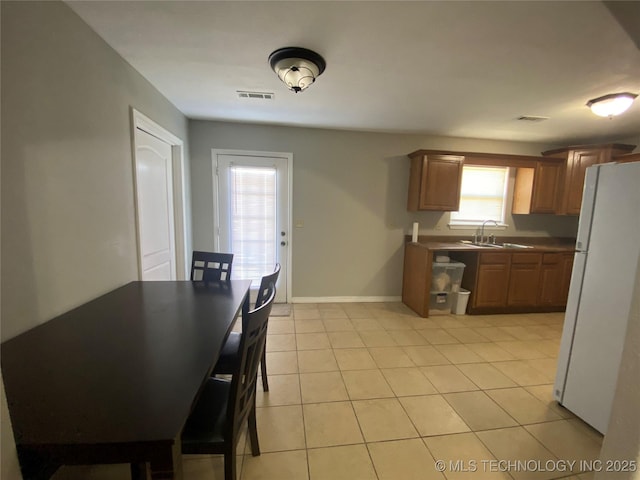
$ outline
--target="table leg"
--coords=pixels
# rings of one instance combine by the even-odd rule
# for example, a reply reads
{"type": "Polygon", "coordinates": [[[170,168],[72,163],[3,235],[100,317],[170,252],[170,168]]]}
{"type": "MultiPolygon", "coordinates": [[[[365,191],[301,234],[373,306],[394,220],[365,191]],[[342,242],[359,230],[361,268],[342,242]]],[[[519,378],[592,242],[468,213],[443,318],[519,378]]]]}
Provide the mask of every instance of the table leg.
{"type": "Polygon", "coordinates": [[[18,446],[17,451],[19,461],[21,468],[22,477],[26,480],[48,480],[56,471],[61,466],[45,455],[42,455],[36,452],[24,449],[18,446]]]}
{"type": "Polygon", "coordinates": [[[172,447],[168,447],[161,452],[161,454],[150,462],[150,476],[151,480],[182,480],[183,478],[182,472],[181,449],[180,441],[178,438],[172,447]]]}

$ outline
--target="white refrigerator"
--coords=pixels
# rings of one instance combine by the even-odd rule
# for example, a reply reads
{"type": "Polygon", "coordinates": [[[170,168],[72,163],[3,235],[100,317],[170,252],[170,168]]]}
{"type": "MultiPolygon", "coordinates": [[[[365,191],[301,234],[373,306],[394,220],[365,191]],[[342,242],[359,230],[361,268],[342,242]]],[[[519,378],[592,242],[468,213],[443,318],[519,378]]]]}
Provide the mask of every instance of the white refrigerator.
{"type": "Polygon", "coordinates": [[[640,249],[640,162],[598,165],[587,168],[576,245],[576,251],[559,354],[554,396],[558,402],[603,434],[607,431],[628,322],[630,316],[640,249]]]}

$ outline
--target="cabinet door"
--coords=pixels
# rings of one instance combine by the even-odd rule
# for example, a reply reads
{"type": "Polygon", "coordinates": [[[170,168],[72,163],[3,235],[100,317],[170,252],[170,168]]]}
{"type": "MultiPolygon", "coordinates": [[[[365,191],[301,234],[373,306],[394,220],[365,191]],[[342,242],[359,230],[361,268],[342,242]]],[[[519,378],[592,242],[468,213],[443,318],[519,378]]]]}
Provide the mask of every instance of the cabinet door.
{"type": "Polygon", "coordinates": [[[558,206],[558,196],[562,171],[562,164],[556,163],[538,162],[535,171],[530,213],[556,213],[558,206]]]}
{"type": "Polygon", "coordinates": [[[503,264],[479,264],[474,305],[476,307],[504,307],[506,304],[509,281],[509,266],[507,262],[503,264]]]}
{"type": "Polygon", "coordinates": [[[562,277],[560,287],[560,305],[566,305],[570,286],[572,271],[574,260],[574,253],[566,253],[562,255],[562,277]]]}
{"type": "MultiPolygon", "coordinates": [[[[558,306],[563,305],[562,284],[563,286],[563,267],[561,254],[554,253],[552,254],[544,254],[540,274],[540,284],[538,300],[538,305],[549,306],[558,306]]],[[[566,303],[566,295],[564,299],[566,303]]]]}
{"type": "Polygon", "coordinates": [[[423,163],[423,157],[411,157],[408,195],[407,206],[407,210],[414,212],[419,209],[420,197],[420,190],[422,181],[423,163]]]}
{"type": "Polygon", "coordinates": [[[462,176],[462,170],[465,157],[452,155],[428,155],[423,158],[422,174],[420,190],[419,205],[419,210],[457,211],[459,207],[462,176]]]}
{"type": "Polygon", "coordinates": [[[537,302],[540,277],[540,267],[542,255],[537,253],[512,254],[507,303],[508,306],[535,306],[537,302]]]}
{"type": "Polygon", "coordinates": [[[606,151],[601,150],[577,150],[571,152],[568,159],[564,189],[564,213],[571,215],[577,215],[580,213],[586,168],[595,164],[600,163],[604,160],[606,151]]]}

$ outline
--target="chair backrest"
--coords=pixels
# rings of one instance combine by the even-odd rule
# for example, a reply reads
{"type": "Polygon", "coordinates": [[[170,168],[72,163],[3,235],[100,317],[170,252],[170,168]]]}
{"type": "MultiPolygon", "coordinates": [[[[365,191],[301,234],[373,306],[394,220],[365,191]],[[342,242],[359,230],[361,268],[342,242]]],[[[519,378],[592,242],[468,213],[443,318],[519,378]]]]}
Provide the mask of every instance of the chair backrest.
{"type": "Polygon", "coordinates": [[[272,289],[274,289],[278,279],[281,267],[279,263],[277,263],[273,273],[266,275],[262,277],[260,286],[257,295],[255,306],[255,309],[259,307],[270,297],[272,289]]]}
{"type": "Polygon", "coordinates": [[[233,372],[227,418],[226,432],[227,438],[234,439],[247,421],[247,416],[254,406],[258,367],[265,347],[268,321],[275,295],[275,286],[272,286],[270,295],[260,307],[248,312],[243,309],[243,328],[239,348],[240,361],[236,365],[233,372]]]}
{"type": "Polygon", "coordinates": [[[206,252],[200,251],[193,251],[190,277],[192,281],[230,281],[232,268],[233,254],[229,253],[206,252]]]}

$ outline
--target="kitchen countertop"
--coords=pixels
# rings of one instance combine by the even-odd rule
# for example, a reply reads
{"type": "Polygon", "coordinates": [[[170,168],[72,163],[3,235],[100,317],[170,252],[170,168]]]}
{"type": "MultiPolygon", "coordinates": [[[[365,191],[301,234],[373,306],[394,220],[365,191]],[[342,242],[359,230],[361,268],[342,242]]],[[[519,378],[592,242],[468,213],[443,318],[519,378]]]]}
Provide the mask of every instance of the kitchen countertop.
{"type": "MultiPolygon", "coordinates": [[[[496,239],[499,244],[508,243],[531,246],[533,248],[506,248],[486,247],[460,242],[470,240],[468,236],[451,236],[418,236],[418,242],[411,242],[411,236],[405,237],[403,280],[402,301],[422,317],[429,317],[429,312],[433,309],[431,289],[433,260],[439,255],[445,255],[466,265],[461,287],[472,292],[470,301],[475,301],[473,292],[477,290],[471,284],[476,277],[478,269],[486,255],[495,260],[500,259],[506,264],[516,261],[518,255],[523,254],[520,258],[538,264],[552,259],[558,267],[566,264],[575,251],[575,238],[547,237],[532,237],[500,236],[496,239]],[[554,254],[559,258],[551,259],[543,259],[543,254],[554,254]],[[517,256],[511,257],[512,252],[517,256]]],[[[495,309],[492,313],[508,313],[510,309],[517,312],[520,307],[507,306],[505,294],[504,305],[486,309],[485,313],[495,309]]],[[[558,311],[564,307],[559,305],[535,307],[532,311],[558,311]]],[[[508,276],[508,270],[503,271],[508,276]]],[[[477,313],[485,306],[481,306],[477,313]]]]}
{"type": "Polygon", "coordinates": [[[575,251],[575,243],[568,243],[564,242],[544,244],[535,244],[532,242],[506,242],[509,243],[517,243],[523,245],[527,245],[533,248],[519,248],[507,247],[503,248],[497,247],[487,247],[470,244],[461,243],[460,241],[453,241],[449,242],[443,241],[429,241],[425,242],[408,242],[414,245],[430,250],[459,251],[464,251],[485,252],[498,253],[502,252],[509,253],[534,253],[571,252],[575,251]]]}

